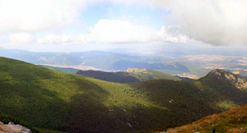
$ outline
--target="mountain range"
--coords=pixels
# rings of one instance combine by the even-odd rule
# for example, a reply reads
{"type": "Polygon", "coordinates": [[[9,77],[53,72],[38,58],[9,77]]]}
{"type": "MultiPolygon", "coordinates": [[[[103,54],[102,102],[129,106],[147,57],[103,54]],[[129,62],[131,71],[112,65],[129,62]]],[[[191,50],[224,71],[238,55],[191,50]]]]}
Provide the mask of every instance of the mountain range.
{"type": "Polygon", "coordinates": [[[162,72],[169,74],[176,75],[178,74],[181,75],[185,73],[188,75],[194,75],[196,78],[201,77],[206,75],[209,70],[202,67],[198,65],[191,63],[179,61],[161,56],[143,56],[139,55],[121,54],[110,52],[90,51],[92,52],[79,52],[63,53],[41,52],[33,52],[21,50],[7,49],[0,49],[0,56],[19,60],[39,65],[56,65],[57,67],[61,66],[65,66],[73,68],[78,67],[84,67],[78,70],[93,70],[116,71],[121,71],[125,70],[129,68],[139,68],[150,69],[162,72]]]}
{"type": "Polygon", "coordinates": [[[168,125],[176,125],[194,121],[211,114],[218,113],[243,105],[247,103],[247,99],[246,95],[247,91],[246,80],[232,73],[218,69],[211,71],[204,77],[195,81],[178,81],[162,79],[152,80],[130,83],[114,83],[91,78],[78,75],[65,73],[45,68],[35,65],[16,60],[0,57],[0,110],[1,112],[21,119],[36,127],[46,129],[73,132],[128,132],[162,127],[168,125]]]}

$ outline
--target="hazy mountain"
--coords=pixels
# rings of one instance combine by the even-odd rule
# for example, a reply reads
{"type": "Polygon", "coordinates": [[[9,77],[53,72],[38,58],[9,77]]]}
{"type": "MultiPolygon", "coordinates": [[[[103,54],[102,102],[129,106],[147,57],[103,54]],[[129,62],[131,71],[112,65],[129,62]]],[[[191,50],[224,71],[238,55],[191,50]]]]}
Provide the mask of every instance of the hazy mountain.
{"type": "Polygon", "coordinates": [[[85,71],[78,70],[76,74],[88,77],[99,79],[107,81],[114,82],[125,83],[142,81],[158,79],[164,79],[177,81],[180,80],[180,79],[165,73],[160,72],[148,69],[132,68],[127,69],[127,70],[119,72],[112,72],[94,71],[91,70],[85,71]]]}
{"type": "Polygon", "coordinates": [[[20,60],[34,64],[42,65],[43,64],[57,65],[70,66],[88,66],[93,67],[97,69],[110,71],[114,71],[125,70],[129,68],[139,68],[150,69],[160,71],[169,74],[180,74],[189,73],[189,75],[195,75],[199,77],[205,76],[208,70],[198,65],[177,61],[167,58],[163,56],[144,56],[136,55],[120,54],[109,52],[92,51],[90,52],[80,52],[62,53],[40,52],[31,52],[22,50],[0,49],[0,56],[20,60]]]}

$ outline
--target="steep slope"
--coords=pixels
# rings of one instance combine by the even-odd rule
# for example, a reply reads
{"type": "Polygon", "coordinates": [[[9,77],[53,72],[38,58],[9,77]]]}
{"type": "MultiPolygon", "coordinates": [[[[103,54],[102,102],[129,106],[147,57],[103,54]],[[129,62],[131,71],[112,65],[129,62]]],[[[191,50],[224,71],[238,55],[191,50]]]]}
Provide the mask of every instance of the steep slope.
{"type": "Polygon", "coordinates": [[[194,133],[198,132],[203,133],[218,132],[223,133],[227,132],[238,133],[243,133],[247,132],[247,105],[245,105],[238,108],[232,109],[228,111],[219,114],[215,114],[208,116],[207,116],[195,122],[179,127],[167,129],[166,131],[162,131],[162,133],[175,133],[179,132],[188,133],[194,133]]]}
{"type": "Polygon", "coordinates": [[[158,79],[164,79],[177,81],[181,79],[178,78],[173,76],[160,72],[148,69],[132,68],[130,68],[126,70],[121,72],[112,72],[94,71],[91,70],[85,71],[78,70],[76,74],[84,76],[98,79],[112,82],[125,83],[142,81],[158,79]]]}
{"type": "Polygon", "coordinates": [[[238,96],[239,92],[246,93],[245,89],[238,88],[232,83],[228,83],[224,90],[232,90],[232,95],[227,97],[222,93],[217,92],[215,88],[211,88],[206,77],[202,80],[189,82],[190,81],[155,80],[125,84],[109,82],[76,75],[69,74],[48,69],[42,67],[19,61],[0,57],[0,111],[13,116],[18,117],[34,126],[48,129],[72,132],[126,132],[140,130],[150,128],[155,128],[170,124],[178,124],[191,122],[210,114],[221,112],[233,107],[241,105],[247,98],[247,97],[241,94],[239,99],[233,98],[238,96]]]}

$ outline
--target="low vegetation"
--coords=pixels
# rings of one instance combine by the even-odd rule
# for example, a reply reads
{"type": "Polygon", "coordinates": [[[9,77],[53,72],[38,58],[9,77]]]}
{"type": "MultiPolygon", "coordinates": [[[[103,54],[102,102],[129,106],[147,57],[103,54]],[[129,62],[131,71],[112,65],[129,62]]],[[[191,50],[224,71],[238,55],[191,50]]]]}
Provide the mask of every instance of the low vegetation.
{"type": "Polygon", "coordinates": [[[244,105],[244,106],[237,108],[229,110],[229,111],[218,114],[214,114],[209,116],[207,116],[197,121],[180,127],[172,128],[167,129],[166,131],[174,132],[193,133],[199,132],[202,133],[226,133],[224,132],[231,133],[243,133],[247,132],[247,105],[244,105]]]}
{"type": "MultiPolygon", "coordinates": [[[[247,103],[246,90],[238,81],[227,80],[223,78],[216,77],[223,77],[214,74],[208,75],[205,78],[195,81],[154,80],[130,83],[126,84],[109,82],[77,75],[69,74],[48,69],[42,67],[19,61],[5,58],[0,58],[0,111],[11,116],[18,117],[36,127],[54,130],[72,132],[126,132],[135,131],[152,128],[158,128],[167,125],[176,125],[191,122],[199,119],[207,115],[215,113],[219,113],[233,107],[239,106],[247,103]]],[[[243,79],[243,84],[247,81],[243,79]]]]}

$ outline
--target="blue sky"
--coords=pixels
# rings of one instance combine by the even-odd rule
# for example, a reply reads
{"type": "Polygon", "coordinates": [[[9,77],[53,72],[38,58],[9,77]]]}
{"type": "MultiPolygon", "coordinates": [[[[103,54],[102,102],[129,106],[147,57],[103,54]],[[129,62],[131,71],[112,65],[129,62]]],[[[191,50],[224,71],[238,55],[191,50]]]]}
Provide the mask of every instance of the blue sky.
{"type": "Polygon", "coordinates": [[[5,48],[9,48],[22,49],[32,51],[57,52],[90,51],[100,50],[104,51],[116,49],[122,49],[133,53],[137,52],[145,54],[156,53],[160,53],[159,49],[169,48],[176,49],[176,47],[187,49],[211,47],[237,48],[235,47],[246,48],[247,42],[247,27],[245,23],[247,19],[247,3],[243,0],[236,1],[230,0],[220,1],[222,0],[212,0],[204,1],[190,0],[186,1],[180,0],[34,0],[24,0],[20,1],[16,0],[0,0],[0,47],[5,48]]]}

